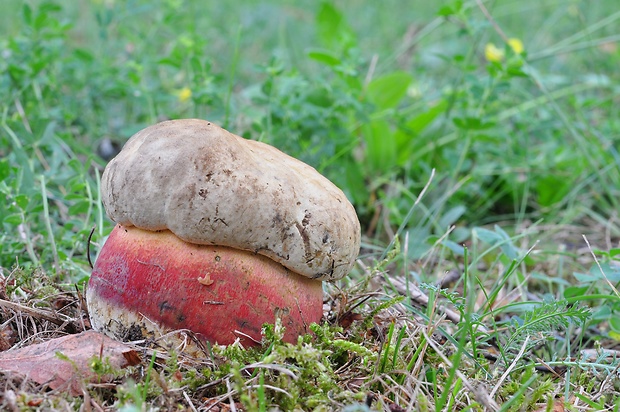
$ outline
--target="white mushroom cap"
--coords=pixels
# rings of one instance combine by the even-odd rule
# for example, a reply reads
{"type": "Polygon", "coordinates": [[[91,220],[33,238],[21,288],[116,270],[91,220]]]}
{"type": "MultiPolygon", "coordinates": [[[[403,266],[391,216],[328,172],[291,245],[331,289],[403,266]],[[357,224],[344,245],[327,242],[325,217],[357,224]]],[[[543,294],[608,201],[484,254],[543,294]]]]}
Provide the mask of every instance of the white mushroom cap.
{"type": "Polygon", "coordinates": [[[142,130],[129,139],[122,150],[107,166],[102,177],[102,191],[103,203],[110,218],[118,223],[153,231],[168,229],[181,239],[190,243],[220,245],[251,251],[269,257],[302,276],[323,280],[334,280],[344,277],[351,269],[360,249],[360,224],[354,209],[342,191],[310,166],[266,144],[241,138],[209,122],[195,119],[165,121],[142,130]]]}

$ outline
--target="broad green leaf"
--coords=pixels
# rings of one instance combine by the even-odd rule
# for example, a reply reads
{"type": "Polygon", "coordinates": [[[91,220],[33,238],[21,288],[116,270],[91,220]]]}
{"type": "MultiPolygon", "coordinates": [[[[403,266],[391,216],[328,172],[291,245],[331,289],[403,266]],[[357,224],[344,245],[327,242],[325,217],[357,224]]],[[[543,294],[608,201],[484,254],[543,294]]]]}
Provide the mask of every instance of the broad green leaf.
{"type": "Polygon", "coordinates": [[[396,144],[394,137],[389,125],[386,121],[376,120],[365,126],[364,131],[366,146],[366,159],[372,172],[378,174],[382,174],[388,171],[396,165],[396,159],[397,155],[396,144]]]}
{"type": "Polygon", "coordinates": [[[23,18],[24,22],[28,25],[31,25],[32,23],[32,10],[31,8],[28,4],[24,4],[22,10],[23,18]]]}
{"type": "Polygon", "coordinates": [[[444,5],[441,7],[437,13],[438,16],[442,16],[445,17],[456,14],[460,13],[462,9],[463,5],[463,1],[461,0],[457,0],[452,2],[452,4],[444,5]]]}
{"type": "Polygon", "coordinates": [[[29,197],[25,195],[17,195],[15,198],[15,202],[20,209],[25,210],[29,202],[29,197]]]}
{"type": "Polygon", "coordinates": [[[46,1],[39,5],[38,9],[39,13],[46,14],[62,11],[62,7],[54,2],[50,1],[46,1]]]}
{"type": "Polygon", "coordinates": [[[8,160],[4,159],[0,161],[0,182],[4,181],[10,174],[10,166],[8,160]]]}
{"type": "Polygon", "coordinates": [[[203,66],[199,58],[195,56],[193,56],[190,60],[190,64],[192,68],[193,73],[196,75],[202,75],[204,71],[203,66]]]}
{"type": "Polygon", "coordinates": [[[22,222],[22,216],[19,214],[13,214],[6,216],[3,220],[4,223],[15,226],[20,225],[22,222]]]}
{"type": "Polygon", "coordinates": [[[592,320],[596,321],[597,320],[606,320],[610,318],[611,314],[611,310],[608,306],[604,305],[599,308],[599,309],[594,311],[592,316],[592,320]]]}
{"type": "Polygon", "coordinates": [[[90,204],[88,201],[81,201],[69,207],[69,214],[72,215],[77,215],[82,213],[86,213],[89,210],[90,204]]]}
{"type": "Polygon", "coordinates": [[[536,190],[538,194],[537,202],[544,207],[549,207],[563,200],[573,187],[574,182],[572,182],[561,176],[557,175],[547,175],[536,180],[536,190]]]}
{"type": "Polygon", "coordinates": [[[487,229],[477,227],[472,230],[474,236],[491,246],[492,246],[502,241],[502,237],[496,233],[487,229]]]}
{"type": "Polygon", "coordinates": [[[34,20],[32,25],[35,29],[40,30],[44,28],[48,23],[48,15],[47,13],[39,12],[36,16],[34,20]]]}
{"type": "Polygon", "coordinates": [[[448,105],[447,101],[441,100],[428,110],[415,116],[408,120],[406,124],[407,128],[411,130],[416,133],[420,133],[441,114],[445,113],[447,109],[448,105]]]}
{"type": "Polygon", "coordinates": [[[461,245],[457,244],[457,243],[447,239],[445,239],[440,243],[449,249],[458,256],[464,256],[464,247],[461,245]]]}
{"type": "Polygon", "coordinates": [[[599,269],[599,265],[593,265],[590,271],[591,274],[596,277],[600,280],[606,279],[613,283],[620,281],[620,268],[616,266],[612,266],[609,262],[602,262],[599,269]]]}
{"type": "Polygon", "coordinates": [[[411,75],[405,72],[394,72],[374,79],[367,85],[367,94],[368,100],[377,106],[378,110],[383,110],[396,107],[407,93],[407,89],[413,79],[411,75]]]}
{"type": "Polygon", "coordinates": [[[569,298],[583,296],[587,291],[589,287],[587,286],[572,286],[567,288],[566,288],[564,292],[564,298],[569,298]]]}
{"type": "Polygon", "coordinates": [[[440,217],[439,222],[439,226],[443,229],[447,228],[453,224],[460,218],[461,218],[466,211],[466,207],[459,205],[450,209],[440,217]]]}
{"type": "Polygon", "coordinates": [[[341,61],[336,54],[328,50],[322,49],[311,49],[307,54],[311,59],[315,60],[331,67],[339,65],[341,61]]]}
{"type": "Polygon", "coordinates": [[[444,113],[447,108],[447,101],[441,100],[428,110],[418,114],[407,121],[404,127],[397,130],[394,135],[397,143],[398,161],[398,165],[403,166],[407,165],[411,159],[415,158],[415,150],[425,143],[417,139],[418,135],[436,119],[440,115],[444,113]]]}
{"type": "Polygon", "coordinates": [[[346,163],[345,171],[347,186],[349,189],[348,194],[357,205],[362,205],[367,203],[370,195],[369,194],[364,175],[359,162],[350,161],[346,163]]]}
{"type": "Polygon", "coordinates": [[[617,317],[611,316],[609,319],[609,323],[610,327],[614,332],[619,333],[620,333],[620,316],[615,316],[617,317]]]}
{"type": "Polygon", "coordinates": [[[502,229],[498,226],[496,224],[494,228],[496,233],[500,236],[503,242],[500,247],[505,255],[509,258],[514,260],[518,258],[519,254],[519,250],[514,245],[509,235],[502,229]]]}
{"type": "Polygon", "coordinates": [[[347,23],[342,13],[330,3],[325,1],[321,5],[316,17],[316,25],[319,39],[324,46],[330,49],[337,49],[346,48],[355,36],[347,23]]]}
{"type": "Polygon", "coordinates": [[[577,272],[574,272],[573,275],[578,282],[584,284],[588,284],[599,280],[599,278],[590,274],[586,274],[577,272]]]}
{"type": "Polygon", "coordinates": [[[158,60],[157,63],[161,65],[167,65],[171,66],[175,68],[180,68],[182,64],[182,62],[177,59],[176,56],[170,56],[158,60]]]}
{"type": "MultiPolygon", "coordinates": [[[[408,230],[408,252],[409,256],[413,259],[418,259],[426,253],[433,247],[429,244],[428,239],[430,235],[428,227],[419,227],[408,230]]],[[[403,233],[403,239],[407,238],[403,233]]]]}
{"type": "Polygon", "coordinates": [[[92,63],[95,59],[92,53],[91,54],[88,50],[81,48],[75,48],[73,52],[74,56],[78,58],[80,60],[86,63],[92,63]]]}

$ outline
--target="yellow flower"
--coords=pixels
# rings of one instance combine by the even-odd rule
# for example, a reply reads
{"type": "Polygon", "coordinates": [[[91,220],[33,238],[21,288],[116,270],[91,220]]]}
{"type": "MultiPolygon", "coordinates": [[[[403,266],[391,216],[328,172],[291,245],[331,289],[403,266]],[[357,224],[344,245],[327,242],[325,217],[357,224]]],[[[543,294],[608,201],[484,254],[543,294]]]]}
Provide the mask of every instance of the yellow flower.
{"type": "Polygon", "coordinates": [[[503,60],[504,56],[504,52],[503,50],[498,48],[492,43],[487,43],[485,47],[485,51],[484,51],[487,61],[492,62],[500,62],[503,60]]]}
{"type": "Polygon", "coordinates": [[[177,93],[178,100],[182,103],[185,102],[191,98],[192,94],[191,88],[185,87],[180,90],[177,93]]]}
{"type": "Polygon", "coordinates": [[[509,39],[508,40],[508,44],[511,48],[516,54],[520,54],[524,51],[524,47],[522,42],[520,39],[516,38],[511,38],[509,39]]]}

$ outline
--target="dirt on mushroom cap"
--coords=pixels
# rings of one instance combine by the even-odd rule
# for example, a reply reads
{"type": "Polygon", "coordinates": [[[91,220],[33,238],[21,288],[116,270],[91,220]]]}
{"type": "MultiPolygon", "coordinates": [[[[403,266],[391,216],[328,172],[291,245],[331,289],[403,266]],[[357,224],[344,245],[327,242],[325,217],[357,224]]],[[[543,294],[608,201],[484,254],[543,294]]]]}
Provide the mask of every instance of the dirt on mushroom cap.
{"type": "Polygon", "coordinates": [[[115,222],[154,231],[168,229],[186,242],[227,246],[259,253],[304,276],[324,280],[337,280],[349,272],[359,252],[360,242],[360,224],[354,209],[342,191],[311,167],[271,146],[242,138],[204,120],[187,119],[162,122],[139,132],[128,141],[120,154],[109,163],[102,177],[102,199],[108,215],[115,222]]]}

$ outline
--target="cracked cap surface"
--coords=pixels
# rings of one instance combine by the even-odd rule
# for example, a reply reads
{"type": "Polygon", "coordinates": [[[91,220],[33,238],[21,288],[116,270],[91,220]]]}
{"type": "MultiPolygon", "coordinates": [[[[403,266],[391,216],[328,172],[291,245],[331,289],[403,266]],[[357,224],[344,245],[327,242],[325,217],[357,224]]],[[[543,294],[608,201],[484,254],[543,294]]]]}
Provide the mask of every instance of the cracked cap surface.
{"type": "Polygon", "coordinates": [[[102,176],[102,199],[107,213],[114,222],[153,231],[168,229],[184,241],[199,244],[221,245],[254,252],[268,257],[297,273],[310,278],[325,280],[339,280],[351,270],[360,248],[360,224],[354,208],[340,189],[310,166],[264,143],[241,138],[207,121],[194,119],[161,122],[142,130],[129,139],[122,150],[107,166],[102,176]]]}

